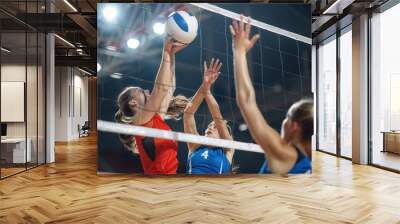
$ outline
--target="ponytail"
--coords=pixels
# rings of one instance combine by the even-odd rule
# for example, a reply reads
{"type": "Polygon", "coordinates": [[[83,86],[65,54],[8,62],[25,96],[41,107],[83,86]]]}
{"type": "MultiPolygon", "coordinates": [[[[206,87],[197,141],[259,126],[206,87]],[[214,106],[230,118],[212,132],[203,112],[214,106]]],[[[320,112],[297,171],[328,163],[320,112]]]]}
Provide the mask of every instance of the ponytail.
{"type": "Polygon", "coordinates": [[[170,102],[167,111],[167,115],[169,116],[176,121],[181,119],[181,115],[184,111],[186,107],[189,102],[189,99],[182,95],[176,95],[178,96],[174,96],[172,100],[170,102]]]}
{"type": "MultiPolygon", "coordinates": [[[[124,124],[131,124],[133,120],[133,115],[134,115],[133,111],[130,111],[128,104],[132,96],[134,90],[138,89],[138,87],[128,87],[122,91],[118,97],[117,104],[118,102],[118,111],[115,113],[114,118],[116,122],[124,124]],[[129,115],[126,114],[128,113],[129,115]]],[[[131,135],[127,135],[121,134],[120,133],[119,138],[121,142],[127,150],[132,152],[133,153],[138,153],[138,152],[135,140],[133,136],[131,135]]]]}
{"type": "MultiPolygon", "coordinates": [[[[127,150],[132,152],[133,153],[138,153],[138,152],[135,140],[133,136],[131,135],[127,135],[121,134],[120,133],[119,138],[121,142],[127,150]]],[[[117,122],[119,123],[126,124],[130,124],[129,119],[125,117],[122,111],[120,110],[118,110],[115,115],[114,117],[117,122]]]]}

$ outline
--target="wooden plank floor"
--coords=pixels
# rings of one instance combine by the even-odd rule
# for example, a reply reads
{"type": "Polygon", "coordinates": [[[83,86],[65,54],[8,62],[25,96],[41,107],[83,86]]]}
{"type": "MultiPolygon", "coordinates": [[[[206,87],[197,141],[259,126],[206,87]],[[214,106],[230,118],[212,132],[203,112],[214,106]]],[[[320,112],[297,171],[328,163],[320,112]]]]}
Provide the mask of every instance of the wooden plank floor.
{"type": "Polygon", "coordinates": [[[246,176],[201,178],[203,177],[161,177],[153,178],[124,175],[100,176],[96,175],[96,139],[92,137],[67,144],[57,144],[56,157],[58,161],[54,164],[43,166],[4,180],[0,181],[0,223],[179,223],[386,223],[400,223],[400,175],[368,166],[352,165],[350,161],[340,159],[318,152],[314,153],[314,173],[310,176],[302,175],[292,176],[288,178],[276,176],[246,176]]]}
{"type": "Polygon", "coordinates": [[[1,168],[1,173],[2,177],[6,177],[12,175],[16,173],[21,172],[25,170],[25,167],[21,168],[17,167],[18,168],[11,167],[13,168],[1,168]]]}

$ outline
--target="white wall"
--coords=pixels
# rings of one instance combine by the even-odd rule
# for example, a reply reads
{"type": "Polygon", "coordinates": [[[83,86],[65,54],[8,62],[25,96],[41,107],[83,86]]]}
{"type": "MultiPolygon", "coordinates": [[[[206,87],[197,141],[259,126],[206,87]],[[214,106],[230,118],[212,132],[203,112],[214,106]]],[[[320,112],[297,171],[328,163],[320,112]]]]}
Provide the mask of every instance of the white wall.
{"type": "MultiPolygon", "coordinates": [[[[2,65],[1,68],[1,80],[4,81],[14,81],[25,82],[26,69],[25,65],[20,65],[17,64],[13,65],[2,65]]],[[[11,123],[7,123],[7,137],[25,137],[25,122],[9,122],[11,123]]],[[[1,108],[1,110],[5,110],[8,108],[1,108]]],[[[29,67],[28,70],[30,70],[29,67]]]]}
{"type": "MultiPolygon", "coordinates": [[[[38,153],[39,163],[43,163],[44,159],[45,141],[44,136],[45,132],[44,127],[45,123],[44,116],[44,82],[43,78],[42,67],[38,67],[29,65],[27,66],[19,64],[5,64],[1,66],[1,81],[10,82],[22,82],[26,83],[26,109],[23,105],[22,111],[24,114],[26,110],[27,120],[22,122],[7,122],[7,138],[24,138],[26,136],[30,139],[33,162],[36,162],[37,154],[38,153]]],[[[1,108],[2,112],[4,110],[10,110],[10,108],[1,108]]],[[[1,97],[7,97],[6,95],[1,97]]]]}
{"type": "Polygon", "coordinates": [[[56,67],[55,70],[55,141],[68,141],[68,115],[69,117],[68,110],[69,105],[68,102],[69,98],[68,94],[69,82],[70,77],[69,76],[69,69],[66,67],[56,67]]]}
{"type": "MultiPolygon", "coordinates": [[[[26,70],[27,72],[28,81],[27,92],[27,105],[28,133],[28,137],[30,137],[29,134],[31,133],[30,128],[35,131],[36,136],[36,122],[37,118],[36,109],[37,105],[36,84],[37,80],[32,77],[36,77],[36,66],[29,66],[14,64],[7,64],[1,66],[1,81],[10,82],[26,82],[26,70]]],[[[8,137],[25,137],[25,122],[7,122],[8,126],[7,129],[7,133],[8,137]]],[[[1,108],[1,110],[7,110],[7,108],[1,108]]],[[[39,67],[39,74],[41,73],[41,69],[39,67]]]]}
{"type": "Polygon", "coordinates": [[[78,125],[83,125],[85,121],[88,121],[88,78],[81,72],[75,68],[69,67],[56,67],[56,76],[55,107],[55,114],[56,126],[55,141],[70,141],[79,138],[78,125]]]}
{"type": "MultiPolygon", "coordinates": [[[[85,74],[80,72],[79,71],[80,75],[75,75],[75,86],[80,88],[81,92],[81,98],[80,96],[81,106],[81,113],[79,113],[76,109],[75,115],[74,126],[75,128],[79,124],[82,126],[85,122],[89,120],[88,109],[89,105],[88,100],[88,76],[81,76],[85,74]]],[[[73,130],[75,131],[74,136],[79,137],[78,134],[78,129],[76,128],[73,130]]]]}

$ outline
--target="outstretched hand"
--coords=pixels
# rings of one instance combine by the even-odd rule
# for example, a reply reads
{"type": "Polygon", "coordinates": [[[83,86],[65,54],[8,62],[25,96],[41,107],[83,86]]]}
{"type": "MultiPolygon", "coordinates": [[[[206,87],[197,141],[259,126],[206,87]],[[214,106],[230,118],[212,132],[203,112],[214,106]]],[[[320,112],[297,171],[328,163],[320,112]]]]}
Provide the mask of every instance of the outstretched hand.
{"type": "Polygon", "coordinates": [[[249,16],[247,22],[245,25],[243,15],[241,15],[239,26],[237,21],[233,21],[231,26],[230,24],[230,29],[232,36],[233,50],[235,51],[248,52],[254,45],[261,35],[257,34],[252,37],[253,38],[248,38],[250,37],[251,27],[251,20],[249,16]]]}
{"type": "Polygon", "coordinates": [[[211,85],[216,81],[220,73],[220,68],[222,67],[222,63],[219,60],[219,59],[216,60],[215,61],[213,57],[208,68],[207,65],[207,64],[204,60],[204,69],[203,84],[207,91],[210,90],[211,85]]]}
{"type": "Polygon", "coordinates": [[[184,44],[176,41],[172,38],[167,36],[164,40],[164,51],[172,55],[175,54],[187,46],[189,44],[184,44]]]}

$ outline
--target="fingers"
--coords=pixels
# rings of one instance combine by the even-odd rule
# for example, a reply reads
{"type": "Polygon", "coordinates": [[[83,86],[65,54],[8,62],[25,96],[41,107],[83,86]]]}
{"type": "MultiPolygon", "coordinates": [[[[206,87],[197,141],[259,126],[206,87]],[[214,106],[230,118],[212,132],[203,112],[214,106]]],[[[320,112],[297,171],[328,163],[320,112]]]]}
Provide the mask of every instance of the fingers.
{"type": "Polygon", "coordinates": [[[177,42],[175,42],[171,44],[175,47],[184,47],[186,44],[181,43],[177,42]]]}
{"type": "Polygon", "coordinates": [[[251,28],[251,19],[252,18],[248,17],[248,21],[246,25],[245,24],[245,29],[246,37],[248,38],[250,34],[251,28]]]}
{"type": "Polygon", "coordinates": [[[212,58],[212,61],[209,67],[209,71],[210,70],[214,73],[218,72],[222,65],[222,62],[221,64],[220,59],[214,60],[214,58],[212,58]]]}
{"type": "MultiPolygon", "coordinates": [[[[221,69],[223,63],[222,62],[220,63],[219,64],[217,68],[216,71],[219,71],[221,69]]],[[[219,74],[220,72],[217,73],[219,74]]]]}
{"type": "Polygon", "coordinates": [[[257,34],[253,36],[250,41],[250,48],[253,46],[260,37],[260,34],[257,34]]]}
{"type": "Polygon", "coordinates": [[[239,26],[238,23],[235,19],[232,23],[229,28],[232,35],[235,36],[239,34],[242,34],[245,35],[243,36],[248,38],[250,34],[251,28],[251,19],[249,16],[245,25],[245,17],[242,15],[240,15],[240,17],[239,26]]]}
{"type": "Polygon", "coordinates": [[[244,18],[242,14],[240,17],[239,32],[242,33],[243,33],[244,29],[244,21],[243,20],[244,18]]]}
{"type": "Polygon", "coordinates": [[[235,34],[239,34],[240,32],[239,28],[238,23],[237,21],[233,21],[232,23],[234,31],[235,31],[235,34]]]}
{"type": "Polygon", "coordinates": [[[173,52],[177,52],[181,50],[187,46],[187,44],[177,43],[173,43],[173,47],[172,48],[173,52]]]}
{"type": "Polygon", "coordinates": [[[174,42],[174,40],[171,36],[167,35],[164,40],[164,45],[170,47],[168,48],[173,48],[175,46],[176,42],[174,42]]]}
{"type": "Polygon", "coordinates": [[[214,73],[218,73],[218,72],[222,66],[222,62],[219,61],[221,60],[217,58],[217,59],[212,58],[210,63],[208,67],[207,68],[207,64],[205,60],[204,63],[204,69],[205,73],[206,71],[210,72],[214,74],[214,73]]]}
{"type": "Polygon", "coordinates": [[[219,59],[217,59],[214,64],[212,70],[213,68],[214,73],[216,71],[218,70],[216,70],[219,64],[219,59]]]}
{"type": "Polygon", "coordinates": [[[229,25],[230,31],[233,37],[234,35],[235,37],[236,33],[232,25],[230,25],[230,27],[229,25]]]}

